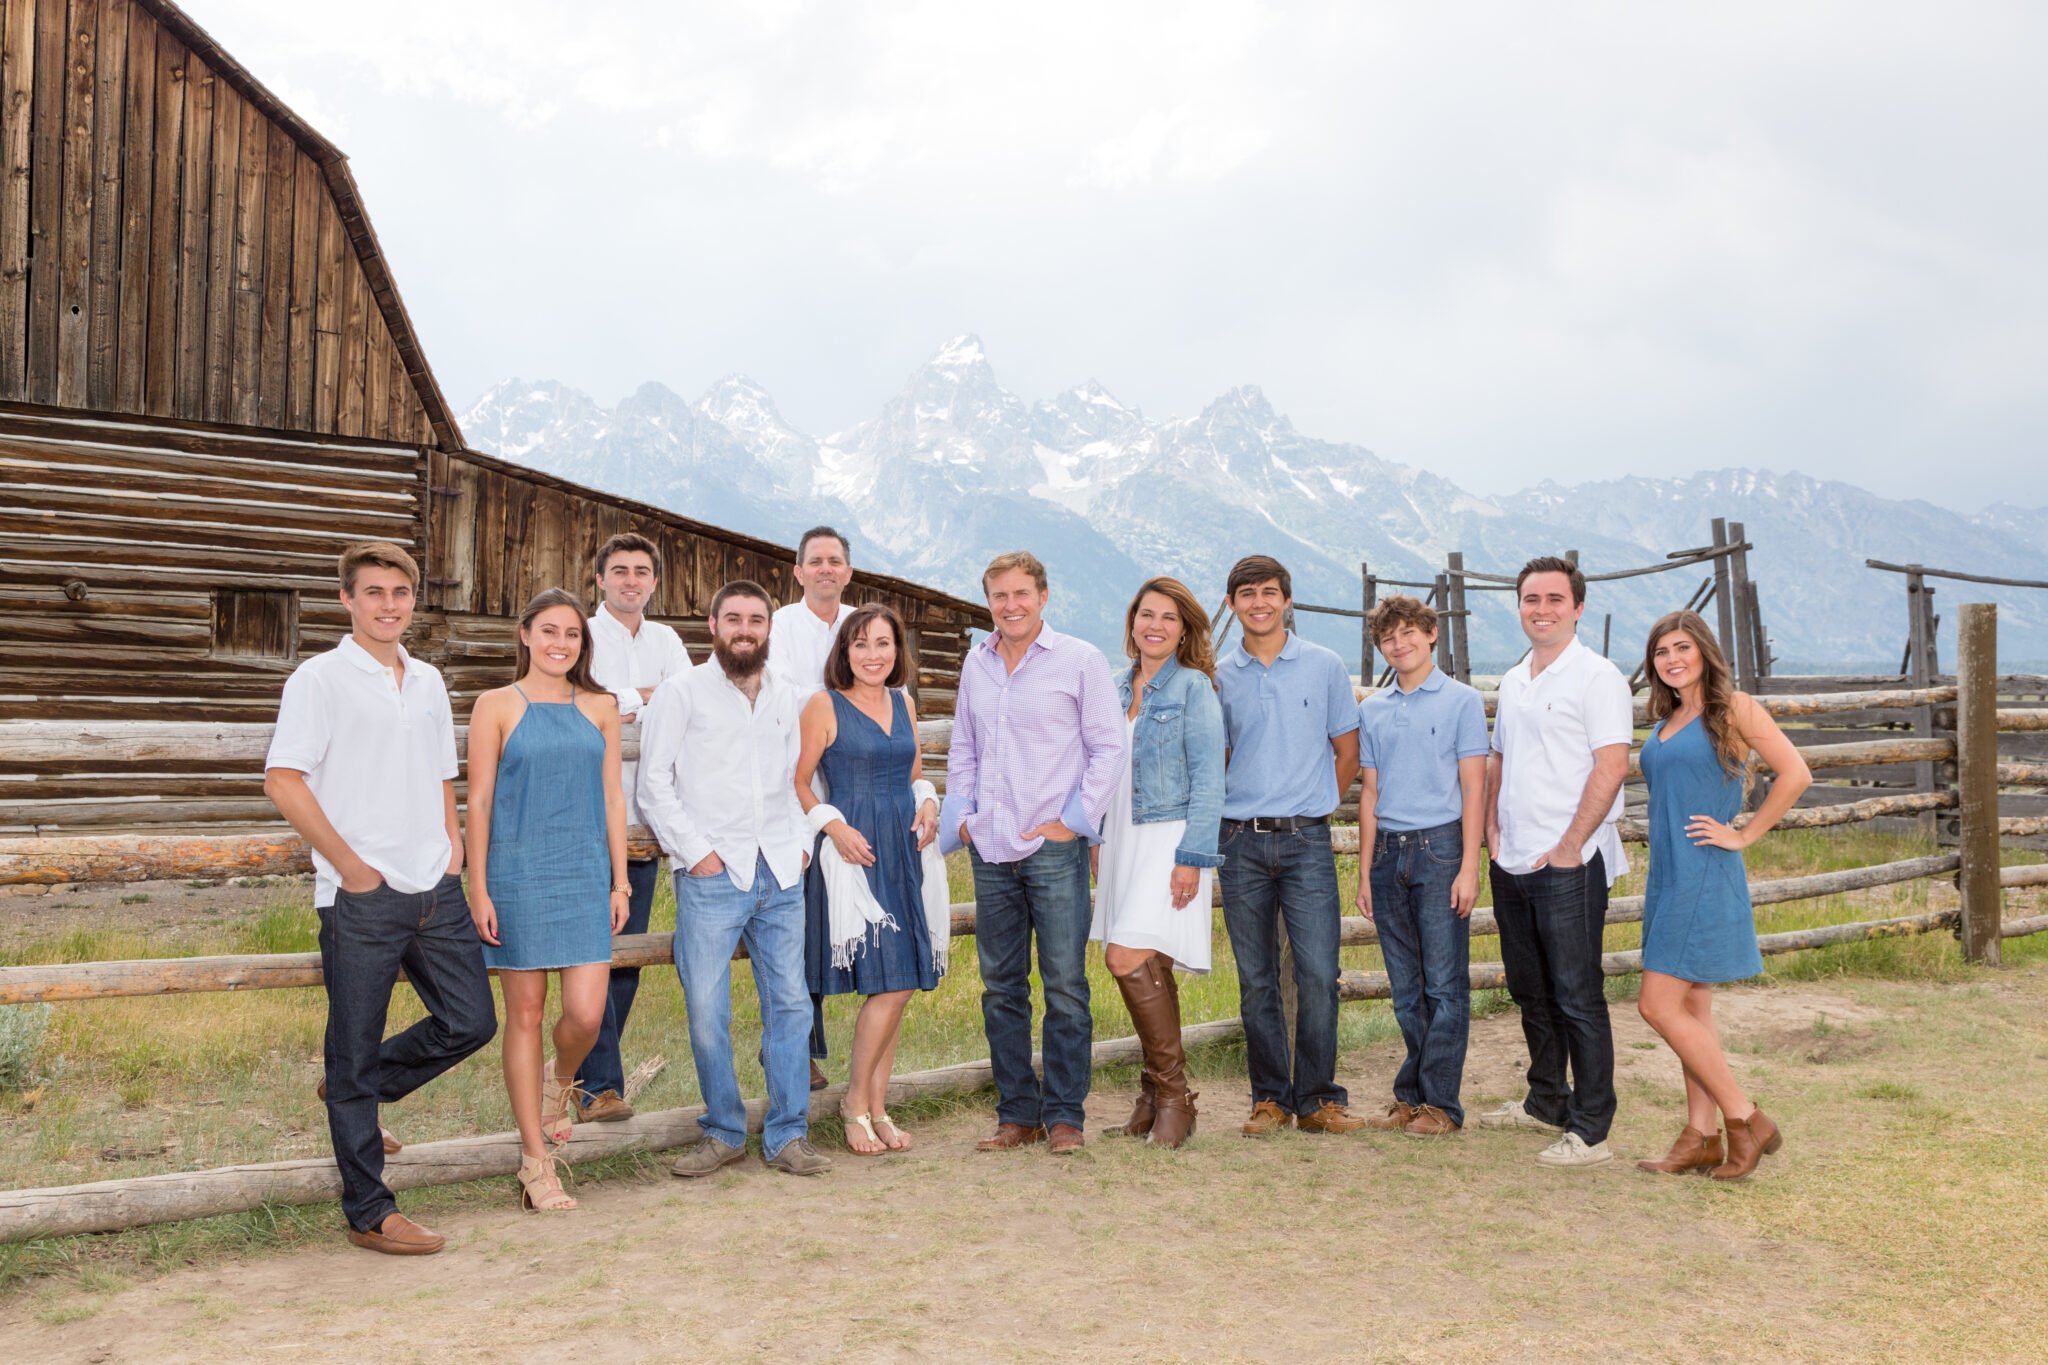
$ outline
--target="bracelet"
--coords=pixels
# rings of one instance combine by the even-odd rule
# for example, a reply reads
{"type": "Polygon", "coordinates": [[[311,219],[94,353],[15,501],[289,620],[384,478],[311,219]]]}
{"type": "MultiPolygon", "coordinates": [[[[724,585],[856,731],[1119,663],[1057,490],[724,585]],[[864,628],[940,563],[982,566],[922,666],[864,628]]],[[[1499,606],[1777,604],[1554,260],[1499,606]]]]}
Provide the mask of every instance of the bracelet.
{"type": "Polygon", "coordinates": [[[611,894],[620,894],[631,895],[631,889],[630,885],[618,885],[614,884],[611,889],[611,894]]]}

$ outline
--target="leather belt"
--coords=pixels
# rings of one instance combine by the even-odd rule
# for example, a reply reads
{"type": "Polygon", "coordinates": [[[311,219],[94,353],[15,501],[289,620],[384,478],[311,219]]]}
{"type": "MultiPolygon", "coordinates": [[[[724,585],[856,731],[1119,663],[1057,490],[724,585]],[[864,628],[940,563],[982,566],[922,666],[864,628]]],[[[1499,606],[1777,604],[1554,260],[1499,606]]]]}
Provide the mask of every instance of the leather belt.
{"type": "Polygon", "coordinates": [[[1234,820],[1226,819],[1222,823],[1240,828],[1247,828],[1256,833],[1273,833],[1290,832],[1327,825],[1331,817],[1325,816],[1257,817],[1246,820],[1234,820]]]}

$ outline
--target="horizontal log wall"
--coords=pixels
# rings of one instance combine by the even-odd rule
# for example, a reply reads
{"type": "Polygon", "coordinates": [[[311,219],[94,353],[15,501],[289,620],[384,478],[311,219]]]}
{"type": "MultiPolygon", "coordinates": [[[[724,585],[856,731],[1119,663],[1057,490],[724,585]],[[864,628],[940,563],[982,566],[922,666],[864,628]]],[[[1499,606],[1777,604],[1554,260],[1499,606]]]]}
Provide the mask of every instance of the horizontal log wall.
{"type": "Polygon", "coordinates": [[[141,0],[0,0],[0,143],[8,171],[0,197],[0,398],[79,409],[193,419],[428,444],[436,439],[420,384],[405,364],[387,318],[403,316],[386,279],[372,280],[360,253],[375,246],[353,193],[337,197],[332,178],[347,176],[337,152],[294,135],[225,64],[192,49],[141,0]]]}

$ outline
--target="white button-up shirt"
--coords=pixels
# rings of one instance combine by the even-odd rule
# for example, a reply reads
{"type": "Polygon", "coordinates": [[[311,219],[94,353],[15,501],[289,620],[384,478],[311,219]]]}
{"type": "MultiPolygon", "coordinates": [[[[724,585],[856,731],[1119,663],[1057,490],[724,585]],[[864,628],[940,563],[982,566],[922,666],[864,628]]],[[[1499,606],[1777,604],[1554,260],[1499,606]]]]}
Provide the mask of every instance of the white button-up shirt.
{"type": "MultiPolygon", "coordinates": [[[[775,611],[771,622],[769,669],[778,673],[797,690],[799,713],[805,701],[824,688],[824,670],[839,629],[856,608],[842,601],[832,622],[827,624],[800,599],[775,611]]],[[[899,640],[898,649],[908,647],[899,640]]]]}
{"type": "MultiPolygon", "coordinates": [[[[420,893],[432,890],[445,875],[452,858],[443,784],[459,774],[452,714],[443,678],[435,668],[400,651],[403,683],[348,635],[336,647],[301,663],[287,680],[265,766],[300,771],[327,818],[350,848],[399,892],[420,893]]],[[[335,867],[315,848],[315,905],[332,906],[340,881],[335,867]]]]}
{"type": "MultiPolygon", "coordinates": [[[[1502,783],[1497,805],[1502,847],[1493,854],[1504,871],[1522,875],[1562,840],[1577,812],[1593,767],[1594,749],[1633,741],[1633,703],[1628,683],[1614,664],[1573,639],[1548,666],[1532,678],[1529,658],[1517,664],[1501,680],[1491,748],[1502,755],[1502,783]]],[[[1584,859],[1601,852],[1609,885],[1629,869],[1616,824],[1624,804],[1618,790],[1611,809],[1581,849],[1584,859]]]]}
{"type": "Polygon", "coordinates": [[[639,808],[678,872],[685,872],[716,851],[736,889],[751,890],[758,856],[765,859],[779,886],[786,890],[799,884],[811,834],[795,793],[794,776],[799,751],[798,704],[795,689],[771,671],[765,671],[757,698],[751,703],[714,660],[662,683],[642,713],[639,808]]]}
{"type": "MultiPolygon", "coordinates": [[[[644,704],[638,689],[657,687],[662,681],[692,669],[692,660],[675,629],[643,616],[639,632],[632,632],[601,602],[588,624],[592,677],[617,698],[622,718],[622,740],[638,736],[638,716],[644,704]]],[[[620,769],[628,825],[639,823],[636,763],[626,760],[620,769]]]]}

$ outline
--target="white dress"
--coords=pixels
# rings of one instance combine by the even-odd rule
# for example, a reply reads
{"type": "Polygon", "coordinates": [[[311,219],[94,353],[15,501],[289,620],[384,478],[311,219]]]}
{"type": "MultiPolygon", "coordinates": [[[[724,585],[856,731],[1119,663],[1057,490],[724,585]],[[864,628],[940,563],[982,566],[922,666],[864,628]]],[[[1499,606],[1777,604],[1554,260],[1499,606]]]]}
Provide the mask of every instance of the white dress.
{"type": "Polygon", "coordinates": [[[1176,851],[1186,830],[1186,820],[1134,824],[1133,744],[1135,725],[1127,716],[1125,750],[1118,786],[1105,819],[1095,895],[1091,937],[1133,948],[1154,950],[1169,955],[1178,970],[1201,973],[1210,971],[1213,934],[1212,870],[1201,868],[1196,893],[1184,909],[1174,908],[1170,885],[1176,851]]]}

